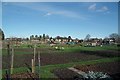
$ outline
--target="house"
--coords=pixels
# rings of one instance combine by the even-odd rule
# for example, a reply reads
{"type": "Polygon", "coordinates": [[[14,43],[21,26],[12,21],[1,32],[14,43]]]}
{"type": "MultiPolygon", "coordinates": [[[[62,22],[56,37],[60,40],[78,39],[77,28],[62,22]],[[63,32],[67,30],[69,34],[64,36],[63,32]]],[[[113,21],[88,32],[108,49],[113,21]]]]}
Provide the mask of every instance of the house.
{"type": "Polygon", "coordinates": [[[100,38],[101,39],[96,38],[93,38],[89,39],[89,41],[85,42],[84,42],[87,47],[87,45],[90,46],[100,46],[102,43],[102,39],[100,38]]]}
{"type": "Polygon", "coordinates": [[[115,44],[115,39],[113,38],[109,38],[109,44],[115,44]]]}
{"type": "Polygon", "coordinates": [[[93,42],[95,43],[91,43],[91,46],[97,46],[97,43],[93,42]]]}
{"type": "Polygon", "coordinates": [[[20,46],[22,43],[22,38],[19,38],[15,37],[13,38],[6,38],[5,42],[6,41],[7,42],[11,42],[9,43],[15,46],[20,46]]]}
{"type": "MultiPolygon", "coordinates": [[[[62,37],[58,36],[56,37],[54,42],[56,43],[65,44],[67,41],[68,43],[68,38],[66,37],[62,37]]],[[[70,41],[71,43],[71,40],[70,41]]]]}

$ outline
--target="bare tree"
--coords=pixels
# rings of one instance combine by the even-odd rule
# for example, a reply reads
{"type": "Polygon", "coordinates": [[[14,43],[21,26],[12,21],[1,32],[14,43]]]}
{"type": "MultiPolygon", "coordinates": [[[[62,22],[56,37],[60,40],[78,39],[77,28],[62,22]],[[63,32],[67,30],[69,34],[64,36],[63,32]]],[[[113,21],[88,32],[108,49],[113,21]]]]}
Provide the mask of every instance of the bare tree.
{"type": "Polygon", "coordinates": [[[109,35],[109,37],[114,39],[116,43],[117,42],[118,42],[119,39],[120,41],[120,35],[116,33],[113,33],[109,35]]]}
{"type": "Polygon", "coordinates": [[[70,42],[71,38],[72,40],[71,36],[68,36],[68,42],[70,42]]]}
{"type": "Polygon", "coordinates": [[[90,40],[91,35],[89,34],[87,34],[84,40],[86,41],[90,40]]]}

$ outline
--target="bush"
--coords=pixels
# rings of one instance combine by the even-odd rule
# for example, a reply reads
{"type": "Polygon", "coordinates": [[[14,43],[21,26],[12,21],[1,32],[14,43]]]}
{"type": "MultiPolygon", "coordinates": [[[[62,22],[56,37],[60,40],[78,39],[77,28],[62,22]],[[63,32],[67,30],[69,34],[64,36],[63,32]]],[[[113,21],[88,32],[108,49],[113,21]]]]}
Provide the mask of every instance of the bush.
{"type": "Polygon", "coordinates": [[[33,45],[28,45],[28,48],[33,48],[33,45]]]}

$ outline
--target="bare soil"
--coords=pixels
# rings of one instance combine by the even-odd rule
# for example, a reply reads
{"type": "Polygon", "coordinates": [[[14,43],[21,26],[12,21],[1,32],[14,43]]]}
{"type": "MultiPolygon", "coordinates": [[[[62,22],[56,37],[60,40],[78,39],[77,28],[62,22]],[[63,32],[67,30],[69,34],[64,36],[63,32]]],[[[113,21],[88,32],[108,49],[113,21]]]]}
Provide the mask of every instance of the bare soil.
{"type": "Polygon", "coordinates": [[[102,50],[100,51],[80,51],[83,53],[92,55],[96,55],[106,57],[116,57],[120,56],[120,52],[119,51],[107,50],[102,50]]]}
{"type": "MultiPolygon", "coordinates": [[[[120,71],[119,66],[120,68],[120,62],[110,62],[106,63],[102,63],[90,65],[80,65],[73,67],[75,68],[82,71],[86,72],[91,71],[98,72],[102,72],[106,73],[111,76],[113,80],[119,80],[120,78],[120,71]]],[[[66,80],[71,79],[69,80],[74,80],[75,77],[79,75],[78,74],[70,70],[65,68],[66,69],[56,69],[52,71],[52,72],[62,80],[66,80]]]]}
{"type": "MultiPolygon", "coordinates": [[[[103,57],[95,55],[91,55],[82,53],[63,53],[59,54],[55,53],[47,53],[39,55],[41,56],[41,64],[42,66],[46,65],[55,64],[60,64],[74,62],[83,61],[92,60],[99,59],[103,58],[103,57]]],[[[30,66],[31,66],[31,59],[33,59],[33,54],[28,54],[20,55],[16,54],[14,58],[14,67],[26,67],[26,64],[30,66]]],[[[3,69],[7,68],[8,63],[10,63],[9,58],[8,60],[8,56],[4,56],[2,57],[3,61],[2,59],[3,64],[2,67],[3,69]]],[[[36,65],[38,65],[37,54],[36,55],[36,65]]]]}

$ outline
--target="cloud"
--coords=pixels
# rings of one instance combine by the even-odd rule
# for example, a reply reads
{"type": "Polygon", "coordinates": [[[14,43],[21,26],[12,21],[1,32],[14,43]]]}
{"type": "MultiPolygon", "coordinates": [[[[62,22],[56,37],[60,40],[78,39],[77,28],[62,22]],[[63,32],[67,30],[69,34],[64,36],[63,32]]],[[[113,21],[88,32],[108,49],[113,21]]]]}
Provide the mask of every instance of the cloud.
{"type": "Polygon", "coordinates": [[[75,12],[64,10],[58,10],[60,11],[55,11],[54,14],[65,16],[70,17],[77,18],[81,16],[75,12]]]}
{"type": "Polygon", "coordinates": [[[44,15],[47,16],[53,15],[49,12],[44,15]]]}
{"type": "Polygon", "coordinates": [[[104,12],[109,13],[109,10],[107,6],[104,6],[100,7],[96,5],[98,4],[93,3],[95,4],[90,5],[88,8],[88,10],[96,12],[104,12]]]}
{"type": "Polygon", "coordinates": [[[104,12],[109,10],[108,7],[104,6],[102,7],[101,8],[96,11],[98,12],[104,12]]]}
{"type": "Polygon", "coordinates": [[[88,9],[89,10],[96,10],[96,4],[93,4],[89,6],[88,9]]]}
{"type": "Polygon", "coordinates": [[[63,16],[71,18],[82,19],[83,20],[87,19],[87,17],[81,14],[74,11],[72,11],[64,9],[58,9],[58,8],[51,5],[43,4],[45,3],[34,5],[36,4],[28,3],[29,4],[23,3],[19,4],[15,3],[13,5],[19,6],[31,9],[38,12],[42,12],[45,13],[44,16],[48,16],[55,15],[63,16]]]}
{"type": "Polygon", "coordinates": [[[82,20],[86,19],[84,16],[72,11],[62,10],[52,10],[52,12],[49,12],[45,14],[45,16],[56,15],[63,16],[71,18],[83,19],[82,20]]]}
{"type": "Polygon", "coordinates": [[[110,14],[112,12],[108,11],[106,12],[103,13],[105,14],[110,14]]]}

